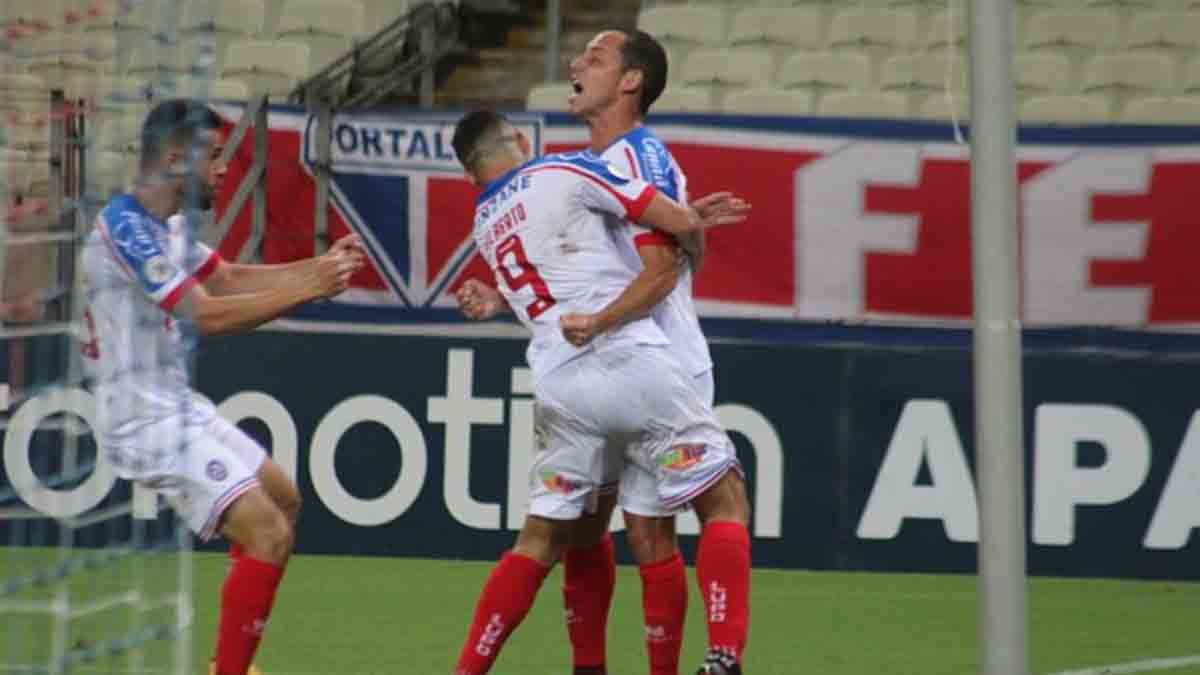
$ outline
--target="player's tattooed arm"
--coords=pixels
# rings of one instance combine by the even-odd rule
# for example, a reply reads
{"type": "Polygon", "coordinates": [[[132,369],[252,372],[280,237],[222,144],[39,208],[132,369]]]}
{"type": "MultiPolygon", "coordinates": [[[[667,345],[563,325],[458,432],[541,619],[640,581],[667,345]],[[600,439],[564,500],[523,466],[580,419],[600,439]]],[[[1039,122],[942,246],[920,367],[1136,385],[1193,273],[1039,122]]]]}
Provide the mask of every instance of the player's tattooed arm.
{"type": "MultiPolygon", "coordinates": [[[[306,276],[312,274],[322,255],[304,260],[280,264],[241,264],[221,261],[210,277],[204,282],[205,290],[214,295],[228,295],[259,292],[281,285],[299,283],[306,276]]],[[[347,235],[337,240],[323,256],[348,256],[362,264],[366,262],[365,248],[359,235],[347,235]]]]}
{"type": "Polygon", "coordinates": [[[622,293],[601,311],[591,314],[567,314],[560,318],[560,326],[567,341],[578,347],[586,345],[597,336],[631,321],[647,316],[674,288],[678,279],[679,267],[682,262],[680,249],[672,243],[668,245],[651,245],[639,246],[638,251],[643,263],[643,269],[622,293]]]}
{"type": "Polygon", "coordinates": [[[327,254],[318,257],[300,273],[294,274],[288,281],[265,290],[227,295],[211,295],[202,285],[194,285],[174,308],[173,313],[191,320],[202,335],[210,335],[236,333],[246,331],[279,317],[299,305],[314,300],[332,297],[347,289],[350,278],[362,267],[363,259],[342,250],[333,255],[327,254]]]}
{"type": "Polygon", "coordinates": [[[492,318],[502,313],[511,313],[511,308],[499,291],[476,279],[467,279],[456,293],[460,311],[468,318],[475,320],[484,320],[492,318]]]}

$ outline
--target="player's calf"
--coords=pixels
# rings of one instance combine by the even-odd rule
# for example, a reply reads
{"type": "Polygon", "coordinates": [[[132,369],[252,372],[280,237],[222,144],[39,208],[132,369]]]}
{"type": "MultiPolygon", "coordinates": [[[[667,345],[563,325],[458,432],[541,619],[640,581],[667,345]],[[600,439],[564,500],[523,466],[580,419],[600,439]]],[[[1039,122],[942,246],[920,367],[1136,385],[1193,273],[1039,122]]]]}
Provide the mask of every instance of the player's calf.
{"type": "Polygon", "coordinates": [[[709,657],[698,673],[717,675],[741,675],[740,665],[748,635],[751,550],[748,528],[749,508],[744,483],[739,473],[731,469],[711,487],[692,502],[703,523],[696,564],[697,577],[705,604],[709,638],[709,657]]]}

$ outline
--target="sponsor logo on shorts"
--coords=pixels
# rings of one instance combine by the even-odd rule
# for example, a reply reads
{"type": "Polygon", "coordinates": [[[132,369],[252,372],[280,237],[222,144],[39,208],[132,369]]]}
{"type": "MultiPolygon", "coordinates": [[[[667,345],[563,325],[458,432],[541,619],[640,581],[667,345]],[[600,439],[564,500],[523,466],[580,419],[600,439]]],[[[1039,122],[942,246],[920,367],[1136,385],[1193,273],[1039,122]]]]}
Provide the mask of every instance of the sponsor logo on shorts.
{"type": "Polygon", "coordinates": [[[692,467],[700,463],[707,452],[707,448],[701,444],[679,446],[661,456],[658,462],[660,467],[671,470],[684,470],[692,467]]]}
{"type": "Polygon", "coordinates": [[[541,480],[546,488],[554,492],[566,494],[579,490],[583,487],[582,482],[569,479],[553,471],[543,471],[540,475],[541,480]]]}
{"type": "Polygon", "coordinates": [[[207,476],[212,480],[218,482],[223,482],[228,476],[228,471],[224,463],[218,460],[212,460],[207,463],[205,470],[207,476]]]}

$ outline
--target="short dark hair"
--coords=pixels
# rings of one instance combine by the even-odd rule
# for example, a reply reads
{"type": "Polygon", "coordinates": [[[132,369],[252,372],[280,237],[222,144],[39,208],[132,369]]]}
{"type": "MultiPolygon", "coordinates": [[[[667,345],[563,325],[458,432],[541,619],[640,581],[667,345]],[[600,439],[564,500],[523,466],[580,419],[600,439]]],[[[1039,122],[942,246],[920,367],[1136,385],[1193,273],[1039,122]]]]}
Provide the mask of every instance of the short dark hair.
{"type": "Polygon", "coordinates": [[[191,99],[170,99],[162,102],[155,106],[146,117],[141,134],[141,164],[144,168],[161,157],[171,143],[187,145],[195,143],[202,132],[220,129],[222,124],[220,116],[202,101],[191,99]]]}
{"type": "Polygon", "coordinates": [[[666,85],[668,73],[668,61],[665,49],[652,35],[641,30],[625,31],[626,39],[621,48],[622,67],[624,71],[633,70],[641,70],[643,77],[643,84],[639,103],[641,114],[646,115],[652,105],[660,96],[666,85]]]}
{"type": "Polygon", "coordinates": [[[455,128],[451,143],[457,157],[467,171],[473,172],[478,161],[478,152],[483,144],[487,142],[492,135],[500,131],[508,120],[501,114],[489,109],[479,109],[469,113],[459,120],[455,128]]]}

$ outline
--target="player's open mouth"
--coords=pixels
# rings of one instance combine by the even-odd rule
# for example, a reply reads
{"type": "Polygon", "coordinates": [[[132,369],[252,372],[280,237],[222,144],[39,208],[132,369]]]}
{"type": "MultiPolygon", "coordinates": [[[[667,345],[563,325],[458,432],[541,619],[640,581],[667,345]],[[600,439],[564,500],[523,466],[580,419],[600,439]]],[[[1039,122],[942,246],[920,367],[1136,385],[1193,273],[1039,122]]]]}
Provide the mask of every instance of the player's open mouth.
{"type": "Polygon", "coordinates": [[[579,96],[582,92],[583,87],[581,82],[577,78],[572,78],[570,81],[573,93],[569,95],[568,100],[569,103],[579,96]]]}

